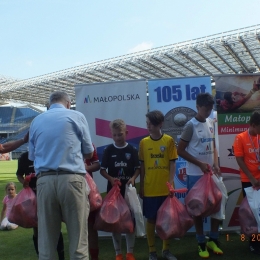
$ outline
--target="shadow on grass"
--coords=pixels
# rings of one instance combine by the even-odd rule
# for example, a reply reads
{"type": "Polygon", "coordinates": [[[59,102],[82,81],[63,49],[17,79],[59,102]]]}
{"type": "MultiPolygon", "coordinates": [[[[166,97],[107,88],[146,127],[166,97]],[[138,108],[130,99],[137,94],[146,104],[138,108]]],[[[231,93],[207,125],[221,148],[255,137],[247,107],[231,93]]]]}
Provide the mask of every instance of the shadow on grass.
{"type": "MultiPolygon", "coordinates": [[[[32,239],[32,229],[28,229],[18,228],[17,230],[6,232],[0,232],[0,245],[1,259],[6,260],[12,260],[16,259],[27,260],[37,259],[34,249],[32,239]]],[[[210,259],[215,260],[228,260],[233,259],[237,260],[252,259],[252,260],[259,259],[259,256],[250,253],[248,247],[248,241],[241,242],[239,234],[231,233],[229,236],[229,241],[226,240],[226,235],[222,234],[220,238],[221,247],[224,252],[222,256],[215,255],[210,251],[210,259]]],[[[188,234],[180,240],[170,239],[170,251],[176,256],[178,260],[185,260],[202,259],[198,256],[197,249],[197,243],[194,235],[188,234]]],[[[100,260],[115,260],[115,254],[111,237],[99,237],[100,260]]],[[[148,260],[148,251],[147,240],[144,238],[136,238],[134,253],[136,260],[148,260]]],[[[64,238],[66,260],[69,259],[68,250],[68,237],[66,228],[64,224],[62,230],[64,238]]],[[[162,260],[161,254],[162,242],[157,236],[156,238],[156,247],[158,256],[158,260],[162,260]]],[[[123,235],[122,240],[122,252],[124,256],[126,253],[126,247],[125,238],[123,235]]]]}

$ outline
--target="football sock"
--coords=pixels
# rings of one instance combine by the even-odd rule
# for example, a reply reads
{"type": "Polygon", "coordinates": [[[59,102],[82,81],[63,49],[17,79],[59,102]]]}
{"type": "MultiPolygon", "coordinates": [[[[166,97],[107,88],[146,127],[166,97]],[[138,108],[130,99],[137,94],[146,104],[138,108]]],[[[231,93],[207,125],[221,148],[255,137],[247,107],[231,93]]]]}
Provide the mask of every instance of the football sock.
{"type": "Polygon", "coordinates": [[[217,240],[219,237],[219,232],[214,232],[210,231],[209,236],[212,240],[213,239],[217,240]]]}
{"type": "Polygon", "coordinates": [[[117,255],[122,254],[121,251],[121,233],[112,233],[112,236],[114,247],[116,254],[117,255]]]}
{"type": "Polygon", "coordinates": [[[206,241],[205,235],[196,234],[196,238],[199,244],[205,243],[206,241]]]}
{"type": "Polygon", "coordinates": [[[163,251],[168,250],[169,250],[169,246],[170,244],[169,240],[163,240],[163,251]]]}
{"type": "Polygon", "coordinates": [[[154,252],[156,251],[155,244],[155,224],[147,222],[146,225],[147,239],[149,248],[149,252],[154,252]]]}
{"type": "Polygon", "coordinates": [[[127,233],[126,236],[127,252],[128,253],[133,253],[134,246],[135,242],[135,232],[131,233],[127,233]]]}

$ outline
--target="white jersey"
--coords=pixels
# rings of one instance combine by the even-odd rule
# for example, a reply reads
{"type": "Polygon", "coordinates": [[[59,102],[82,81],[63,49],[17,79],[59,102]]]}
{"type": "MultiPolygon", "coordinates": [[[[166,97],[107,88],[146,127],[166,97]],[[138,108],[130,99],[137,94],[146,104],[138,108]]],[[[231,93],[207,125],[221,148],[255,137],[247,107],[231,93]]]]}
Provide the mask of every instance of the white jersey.
{"type": "MultiPolygon", "coordinates": [[[[214,163],[214,124],[213,119],[207,118],[205,122],[199,122],[196,118],[192,118],[187,124],[193,127],[192,131],[192,135],[190,140],[184,140],[189,142],[188,147],[187,145],[186,151],[201,162],[208,163],[212,167],[214,163]]],[[[203,174],[200,168],[194,164],[187,161],[187,174],[190,175],[203,175],[203,174]]],[[[185,133],[182,134],[185,136],[185,133]]]]}

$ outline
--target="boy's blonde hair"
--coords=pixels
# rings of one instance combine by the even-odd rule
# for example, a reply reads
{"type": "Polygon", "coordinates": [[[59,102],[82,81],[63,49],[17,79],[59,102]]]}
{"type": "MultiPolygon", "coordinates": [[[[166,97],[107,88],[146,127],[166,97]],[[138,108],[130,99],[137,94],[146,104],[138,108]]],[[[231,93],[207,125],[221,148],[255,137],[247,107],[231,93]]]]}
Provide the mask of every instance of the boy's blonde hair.
{"type": "Polygon", "coordinates": [[[121,119],[116,119],[112,121],[111,120],[109,127],[110,125],[110,129],[117,129],[124,130],[126,129],[126,125],[124,121],[121,119]]]}
{"type": "Polygon", "coordinates": [[[7,192],[9,186],[11,185],[15,186],[14,187],[16,191],[16,186],[14,182],[11,182],[7,183],[5,187],[5,191],[7,192]]]}

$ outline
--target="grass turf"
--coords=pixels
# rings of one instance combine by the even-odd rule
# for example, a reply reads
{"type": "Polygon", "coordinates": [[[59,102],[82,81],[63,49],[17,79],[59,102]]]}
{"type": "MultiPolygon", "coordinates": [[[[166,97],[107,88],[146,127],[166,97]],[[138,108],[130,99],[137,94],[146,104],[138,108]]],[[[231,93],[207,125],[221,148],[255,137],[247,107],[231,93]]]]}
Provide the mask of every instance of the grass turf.
{"type": "MultiPolygon", "coordinates": [[[[14,260],[18,259],[23,260],[36,260],[37,258],[34,248],[32,238],[32,229],[25,229],[20,227],[13,231],[0,231],[0,260],[14,260]]],[[[227,242],[226,232],[220,235],[221,248],[224,252],[224,255],[220,256],[214,255],[210,251],[210,259],[228,260],[231,259],[241,260],[248,259],[258,259],[260,257],[249,252],[247,241],[241,241],[240,235],[233,233],[229,233],[229,237],[227,242]]],[[[188,234],[179,240],[171,239],[170,244],[170,249],[179,260],[186,260],[201,259],[197,253],[197,244],[193,234],[188,234]]],[[[17,193],[22,189],[22,185],[17,181],[15,173],[17,166],[17,161],[15,160],[10,162],[0,161],[0,199],[2,200],[5,194],[5,184],[13,180],[17,185],[17,193]]],[[[99,238],[100,260],[111,260],[115,259],[115,255],[111,238],[99,238]]],[[[134,253],[137,260],[148,260],[148,248],[146,238],[136,238],[134,253]]],[[[69,259],[68,248],[68,239],[66,227],[63,223],[62,229],[65,247],[65,255],[66,259],[69,259]]],[[[163,259],[161,256],[162,241],[156,236],[156,246],[159,260],[163,259]]],[[[126,249],[125,240],[123,237],[122,242],[122,248],[123,254],[126,254],[126,249]]]]}

